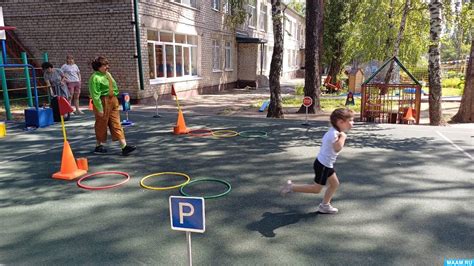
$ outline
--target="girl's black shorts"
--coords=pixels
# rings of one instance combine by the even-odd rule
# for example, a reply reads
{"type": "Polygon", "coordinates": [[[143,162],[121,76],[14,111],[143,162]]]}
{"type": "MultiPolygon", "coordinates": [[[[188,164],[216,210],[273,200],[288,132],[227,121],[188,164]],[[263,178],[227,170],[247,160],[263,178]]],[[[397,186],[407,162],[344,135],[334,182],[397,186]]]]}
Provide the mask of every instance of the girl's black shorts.
{"type": "Polygon", "coordinates": [[[327,179],[336,172],[335,171],[335,170],[336,169],[327,167],[322,164],[316,159],[313,166],[315,174],[314,182],[321,185],[326,185],[327,179]]]}

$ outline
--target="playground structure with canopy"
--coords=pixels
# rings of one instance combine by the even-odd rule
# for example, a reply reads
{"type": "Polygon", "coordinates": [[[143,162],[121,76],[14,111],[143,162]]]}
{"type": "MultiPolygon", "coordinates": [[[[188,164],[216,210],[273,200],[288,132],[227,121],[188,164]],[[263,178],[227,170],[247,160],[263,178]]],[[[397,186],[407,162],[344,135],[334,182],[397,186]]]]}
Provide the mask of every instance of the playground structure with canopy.
{"type": "Polygon", "coordinates": [[[371,76],[361,85],[361,106],[360,119],[365,122],[411,124],[419,124],[420,118],[421,92],[422,85],[418,81],[395,56],[388,60],[371,76]],[[391,63],[393,63],[393,71],[389,82],[385,83],[385,78],[391,63]]]}

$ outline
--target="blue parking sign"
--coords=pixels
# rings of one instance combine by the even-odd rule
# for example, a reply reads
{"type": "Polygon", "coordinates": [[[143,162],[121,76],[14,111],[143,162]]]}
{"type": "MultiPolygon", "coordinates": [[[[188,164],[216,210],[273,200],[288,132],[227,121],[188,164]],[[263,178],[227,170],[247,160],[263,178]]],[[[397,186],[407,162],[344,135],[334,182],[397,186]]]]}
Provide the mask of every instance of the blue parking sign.
{"type": "Polygon", "coordinates": [[[170,196],[169,201],[170,207],[170,211],[171,227],[173,230],[194,232],[203,233],[205,230],[205,209],[204,198],[200,197],[192,197],[170,196]]]}

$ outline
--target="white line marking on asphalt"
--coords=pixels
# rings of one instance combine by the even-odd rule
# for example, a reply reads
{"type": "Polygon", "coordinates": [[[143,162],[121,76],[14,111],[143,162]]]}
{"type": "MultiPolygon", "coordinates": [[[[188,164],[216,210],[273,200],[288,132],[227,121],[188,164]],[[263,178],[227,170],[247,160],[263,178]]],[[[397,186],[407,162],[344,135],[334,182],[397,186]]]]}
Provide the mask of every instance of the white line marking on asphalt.
{"type": "Polygon", "coordinates": [[[436,131],[436,133],[446,140],[448,142],[451,144],[457,149],[463,153],[469,158],[472,160],[474,160],[474,159],[470,154],[465,151],[460,147],[453,142],[441,133],[442,132],[436,131]]]}
{"type": "MultiPolygon", "coordinates": [[[[0,164],[1,165],[8,162],[13,161],[24,158],[29,157],[29,156],[45,152],[61,147],[63,147],[63,145],[58,145],[51,148],[30,153],[26,155],[21,156],[9,159],[10,160],[1,161],[0,164]]],[[[70,142],[70,144],[74,143],[95,137],[96,136],[91,136],[89,137],[70,142]]]]}

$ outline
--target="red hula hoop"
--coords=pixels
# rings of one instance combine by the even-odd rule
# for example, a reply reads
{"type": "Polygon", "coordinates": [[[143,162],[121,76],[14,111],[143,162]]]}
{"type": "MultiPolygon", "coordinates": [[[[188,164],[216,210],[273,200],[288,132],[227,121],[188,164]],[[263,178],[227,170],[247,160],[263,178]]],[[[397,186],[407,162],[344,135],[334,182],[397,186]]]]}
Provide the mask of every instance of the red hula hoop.
{"type": "Polygon", "coordinates": [[[195,130],[190,130],[188,134],[189,135],[198,137],[211,136],[212,134],[212,130],[208,129],[197,129],[195,130]]]}
{"type": "Polygon", "coordinates": [[[105,171],[101,172],[98,172],[84,176],[77,181],[77,185],[82,188],[90,190],[103,190],[113,188],[122,185],[130,180],[130,176],[128,173],[117,171],[105,171]],[[115,174],[122,175],[126,177],[126,179],[116,184],[111,185],[94,187],[92,186],[88,186],[81,183],[84,180],[90,177],[97,176],[95,175],[100,175],[102,174],[115,174]]]}

